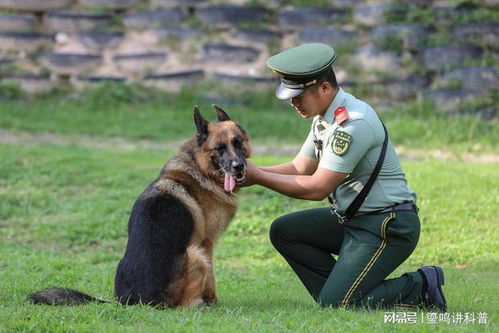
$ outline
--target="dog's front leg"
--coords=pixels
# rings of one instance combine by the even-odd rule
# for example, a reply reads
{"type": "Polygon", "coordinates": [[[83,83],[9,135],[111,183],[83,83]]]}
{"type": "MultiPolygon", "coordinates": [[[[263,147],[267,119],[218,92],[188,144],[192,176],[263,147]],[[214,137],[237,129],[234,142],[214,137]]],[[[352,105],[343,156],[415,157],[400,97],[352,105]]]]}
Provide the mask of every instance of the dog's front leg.
{"type": "Polygon", "coordinates": [[[218,300],[216,293],[215,279],[213,267],[213,256],[214,242],[208,238],[203,241],[202,246],[204,249],[208,258],[209,263],[209,267],[207,271],[207,275],[206,279],[205,288],[203,294],[203,298],[206,303],[216,303],[218,300]]]}

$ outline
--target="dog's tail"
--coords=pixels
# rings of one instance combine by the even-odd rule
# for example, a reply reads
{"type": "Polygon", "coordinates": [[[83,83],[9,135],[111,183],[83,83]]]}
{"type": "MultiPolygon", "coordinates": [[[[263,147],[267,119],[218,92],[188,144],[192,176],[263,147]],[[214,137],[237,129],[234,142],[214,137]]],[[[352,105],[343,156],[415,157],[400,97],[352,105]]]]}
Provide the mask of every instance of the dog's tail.
{"type": "Polygon", "coordinates": [[[36,304],[59,305],[78,305],[85,304],[91,302],[104,303],[108,303],[108,302],[91,296],[83,293],[76,290],[60,287],[52,287],[34,293],[28,296],[29,300],[36,304]]]}

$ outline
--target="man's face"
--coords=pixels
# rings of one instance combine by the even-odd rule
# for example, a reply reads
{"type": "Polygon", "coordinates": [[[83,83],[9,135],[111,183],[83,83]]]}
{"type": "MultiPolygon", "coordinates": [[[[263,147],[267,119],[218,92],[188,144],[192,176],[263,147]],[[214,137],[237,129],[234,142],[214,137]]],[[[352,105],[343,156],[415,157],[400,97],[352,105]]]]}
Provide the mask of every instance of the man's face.
{"type": "Polygon", "coordinates": [[[313,85],[307,88],[299,95],[289,100],[294,109],[300,114],[301,118],[302,117],[306,119],[315,117],[315,116],[319,115],[323,116],[327,110],[332,100],[330,95],[332,88],[328,83],[323,82],[318,84],[313,85]]]}

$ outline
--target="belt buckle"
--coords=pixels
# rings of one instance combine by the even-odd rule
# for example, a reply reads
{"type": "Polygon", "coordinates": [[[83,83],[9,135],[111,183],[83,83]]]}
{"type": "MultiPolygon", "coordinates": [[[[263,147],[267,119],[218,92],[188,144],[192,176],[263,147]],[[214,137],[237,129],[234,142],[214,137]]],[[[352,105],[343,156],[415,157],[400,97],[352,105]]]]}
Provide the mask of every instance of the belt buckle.
{"type": "Polygon", "coordinates": [[[337,210],[332,208],[331,206],[330,209],[331,213],[337,217],[340,224],[344,224],[345,220],[346,222],[346,217],[340,214],[337,210]]]}

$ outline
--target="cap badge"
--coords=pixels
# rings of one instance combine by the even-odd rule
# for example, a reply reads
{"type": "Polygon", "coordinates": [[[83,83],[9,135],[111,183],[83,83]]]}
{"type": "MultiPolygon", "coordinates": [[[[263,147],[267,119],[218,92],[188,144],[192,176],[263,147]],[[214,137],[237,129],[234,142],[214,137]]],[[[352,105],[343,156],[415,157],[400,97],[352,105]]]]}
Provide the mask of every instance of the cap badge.
{"type": "Polygon", "coordinates": [[[334,114],[336,122],[340,125],[344,123],[344,122],[348,120],[348,113],[346,109],[346,107],[342,106],[340,107],[338,107],[334,112],[334,114]]]}

